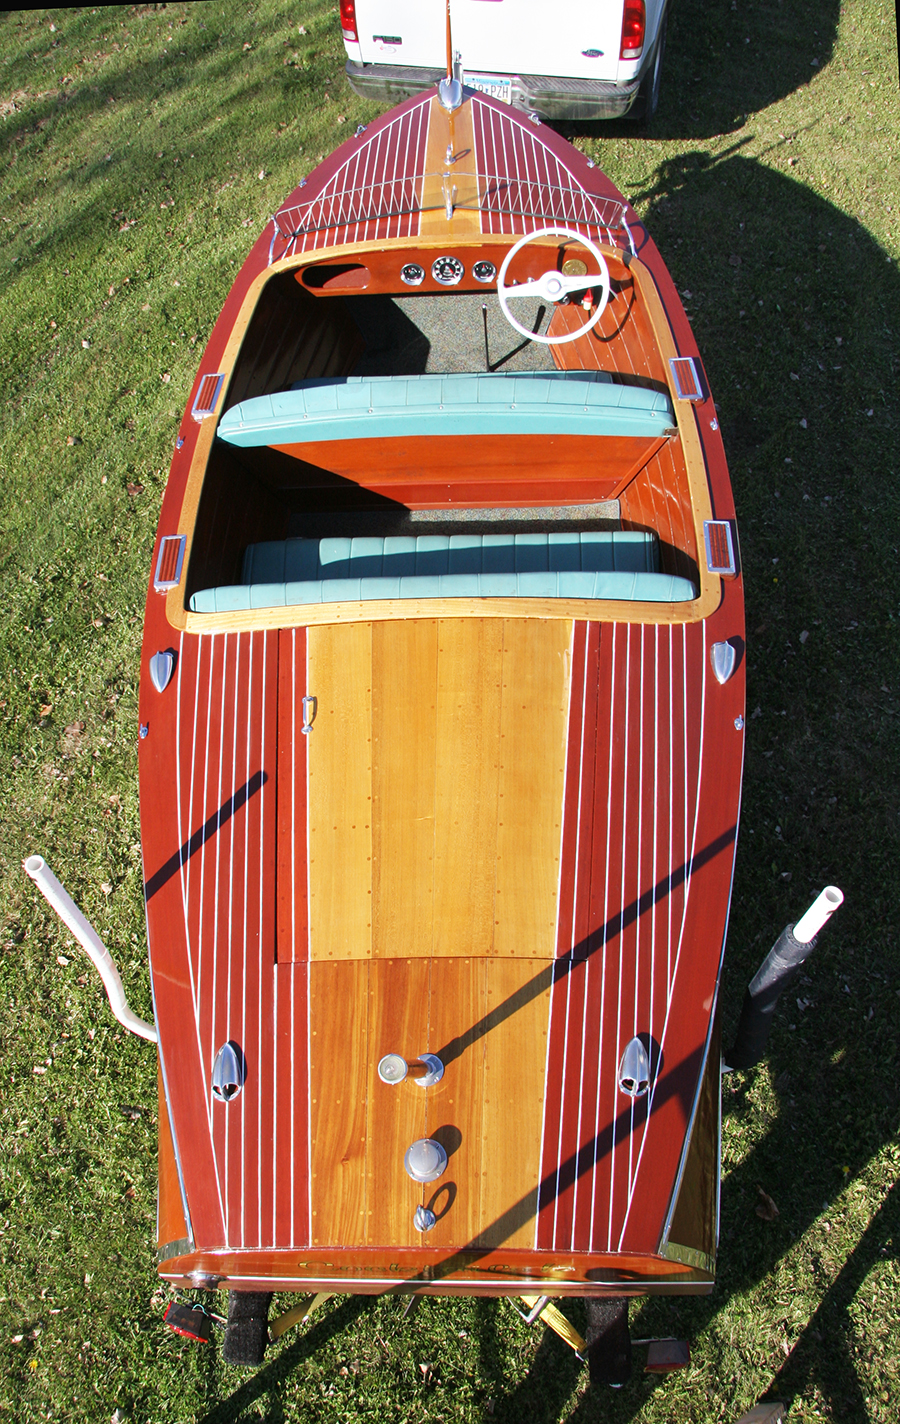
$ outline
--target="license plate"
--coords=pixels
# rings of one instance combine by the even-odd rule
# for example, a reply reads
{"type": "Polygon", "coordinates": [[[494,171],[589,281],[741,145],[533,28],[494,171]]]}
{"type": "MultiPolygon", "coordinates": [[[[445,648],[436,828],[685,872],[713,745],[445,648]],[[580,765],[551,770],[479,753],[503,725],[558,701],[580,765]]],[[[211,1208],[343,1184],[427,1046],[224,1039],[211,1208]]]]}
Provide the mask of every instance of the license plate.
{"type": "Polygon", "coordinates": [[[464,72],[464,84],[490,97],[508,104],[512,104],[512,78],[508,77],[464,72]]]}

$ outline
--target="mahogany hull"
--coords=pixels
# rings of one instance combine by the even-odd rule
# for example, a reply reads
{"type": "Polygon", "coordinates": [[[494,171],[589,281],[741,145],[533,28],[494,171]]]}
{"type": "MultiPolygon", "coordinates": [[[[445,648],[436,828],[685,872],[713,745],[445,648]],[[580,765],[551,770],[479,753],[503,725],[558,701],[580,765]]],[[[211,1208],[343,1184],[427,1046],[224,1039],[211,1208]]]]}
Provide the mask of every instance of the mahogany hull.
{"type": "MultiPolygon", "coordinates": [[[[734,523],[734,508],[715,411],[689,325],[664,265],[636,215],[623,205],[634,253],[607,250],[616,293],[595,333],[555,349],[559,370],[596,370],[670,391],[670,356],[691,357],[701,380],[698,400],[677,404],[667,442],[643,453],[568,445],[509,454],[482,441],[451,450],[395,449],[301,451],[302,462],[405,510],[518,510],[619,500],[621,529],[654,531],[664,570],[694,573],[700,593],[686,606],[417,599],[402,608],[339,605],[314,617],[301,606],[223,619],[190,611],[191,589],[236,578],[243,547],[259,538],[284,539],[323,497],[306,476],[302,500],[274,456],[244,465],[215,444],[216,418],[231,404],[303,376],[343,379],[360,349],[343,317],[326,314],[341,293],[388,291],[404,254],[427,270],[430,254],[449,249],[486,262],[540,224],[551,192],[558,223],[605,241],[599,210],[625,202],[605,177],[556,137],[473,95],[452,122],[473,151],[478,204],[446,214],[426,201],[451,123],[427,95],[403,105],[323,163],[262,233],[227,298],[189,397],[162,509],[153,569],[165,538],[184,536],[184,573],[172,588],[148,590],[140,702],[142,835],[153,991],[161,1048],[159,1271],[171,1281],[364,1292],[615,1294],[708,1290],[714,1275],[718,1170],[718,1040],[715,1014],[739,817],[744,708],[741,570],[720,578],[704,563],[703,520],[734,523]],[[445,1076],[434,1088],[380,1083],[376,1063],[388,1051],[440,1056],[445,1076]],[[424,1190],[402,1172],[405,1146],[427,1136],[446,1144],[448,1173],[424,1190]],[[239,1044],[247,1078],[233,1102],[216,1101],[210,1079],[220,1045],[239,1044]],[[653,1078],[644,1096],[623,1095],[618,1072],[626,1044],[643,1034],[653,1078]],[[223,373],[221,404],[209,420],[191,414],[208,373],[223,373]],[[175,653],[172,683],[160,693],[148,674],[153,653],[175,653]],[[736,665],[724,684],[713,674],[712,647],[731,644],[736,665]],[[282,272],[296,277],[297,300],[264,296],[282,272]],[[431,1204],[438,1220],[426,1237],[413,1226],[414,1207],[431,1204]],[[272,334],[288,309],[293,345],[272,334]],[[428,480],[443,452],[453,478],[428,480]],[[356,194],[378,192],[362,216],[356,194]]],[[[578,311],[558,307],[552,330],[569,330],[578,311]]]]}

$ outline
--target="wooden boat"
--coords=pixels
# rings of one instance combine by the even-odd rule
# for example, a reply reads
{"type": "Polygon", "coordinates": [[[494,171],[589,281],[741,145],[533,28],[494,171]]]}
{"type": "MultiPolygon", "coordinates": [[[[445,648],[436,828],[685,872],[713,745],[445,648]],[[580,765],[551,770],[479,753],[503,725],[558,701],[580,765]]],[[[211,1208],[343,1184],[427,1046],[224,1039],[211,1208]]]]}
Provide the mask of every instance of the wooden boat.
{"type": "Polygon", "coordinates": [[[174,453],[153,558],[142,656],[140,774],[147,917],[160,1064],[159,1273],[171,1283],[244,1291],[466,1294],[552,1299],[709,1291],[717,1238],[720,1050],[717,999],[735,849],[744,736],[743,610],[732,497],[714,401],[677,291],[640,219],[600,170],[545,126],[449,80],[360,130],[298,186],[259,237],[226,299],[191,390],[174,453]]]}

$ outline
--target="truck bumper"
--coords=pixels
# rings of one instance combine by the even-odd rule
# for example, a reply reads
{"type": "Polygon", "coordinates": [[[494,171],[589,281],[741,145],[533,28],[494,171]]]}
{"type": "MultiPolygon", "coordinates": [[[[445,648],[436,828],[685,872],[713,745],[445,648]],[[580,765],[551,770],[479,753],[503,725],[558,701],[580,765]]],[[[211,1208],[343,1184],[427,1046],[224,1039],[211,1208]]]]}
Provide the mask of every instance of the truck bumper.
{"type": "MultiPolygon", "coordinates": [[[[621,85],[610,81],[572,79],[552,76],[512,75],[512,103],[514,107],[553,120],[588,120],[613,119],[626,115],[633,106],[640,87],[640,78],[621,85]]],[[[346,71],[351,88],[361,96],[393,105],[439,83],[446,73],[443,69],[384,64],[366,64],[347,60],[346,71]]]]}

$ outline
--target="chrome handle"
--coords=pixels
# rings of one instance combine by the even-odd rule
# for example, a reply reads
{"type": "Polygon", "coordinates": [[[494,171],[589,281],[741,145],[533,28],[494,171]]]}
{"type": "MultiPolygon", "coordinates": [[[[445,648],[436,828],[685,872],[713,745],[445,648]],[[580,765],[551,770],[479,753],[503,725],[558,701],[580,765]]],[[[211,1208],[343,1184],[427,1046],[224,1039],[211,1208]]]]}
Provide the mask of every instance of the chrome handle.
{"type": "Polygon", "coordinates": [[[301,728],[301,733],[306,736],[311,732],[313,723],[317,712],[317,701],[316,697],[309,695],[305,695],[302,700],[303,724],[301,728]]]}

